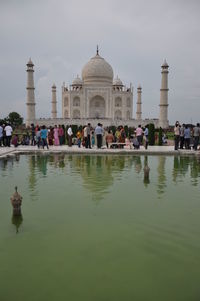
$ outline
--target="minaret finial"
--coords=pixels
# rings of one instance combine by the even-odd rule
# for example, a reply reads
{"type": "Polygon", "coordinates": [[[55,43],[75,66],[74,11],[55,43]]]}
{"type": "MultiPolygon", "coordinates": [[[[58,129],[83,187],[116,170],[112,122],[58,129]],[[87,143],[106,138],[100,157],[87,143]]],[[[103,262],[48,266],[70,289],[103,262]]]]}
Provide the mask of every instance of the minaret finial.
{"type": "Polygon", "coordinates": [[[99,48],[97,44],[97,53],[95,54],[99,55],[99,48]]]}

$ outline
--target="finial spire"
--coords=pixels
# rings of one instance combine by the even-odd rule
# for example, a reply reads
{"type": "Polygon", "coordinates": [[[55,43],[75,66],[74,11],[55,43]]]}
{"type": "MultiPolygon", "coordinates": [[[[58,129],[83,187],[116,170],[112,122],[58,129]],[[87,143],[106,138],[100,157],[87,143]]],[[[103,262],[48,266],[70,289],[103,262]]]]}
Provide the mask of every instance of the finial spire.
{"type": "Polygon", "coordinates": [[[95,54],[99,55],[99,48],[97,44],[97,53],[95,54]]]}

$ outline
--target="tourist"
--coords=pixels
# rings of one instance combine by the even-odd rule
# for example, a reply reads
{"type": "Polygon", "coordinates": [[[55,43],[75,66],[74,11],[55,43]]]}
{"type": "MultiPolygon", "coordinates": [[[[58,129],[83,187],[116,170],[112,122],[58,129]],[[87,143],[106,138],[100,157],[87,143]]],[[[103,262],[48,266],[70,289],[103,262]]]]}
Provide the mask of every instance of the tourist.
{"type": "Polygon", "coordinates": [[[68,134],[68,146],[71,147],[72,145],[72,138],[73,134],[72,130],[71,125],[70,125],[67,132],[68,134]]]}
{"type": "Polygon", "coordinates": [[[149,131],[147,126],[145,126],[144,135],[144,144],[146,150],[148,147],[148,137],[149,131]]]}
{"type": "Polygon", "coordinates": [[[179,146],[180,132],[180,126],[178,121],[176,121],[174,129],[174,142],[175,140],[174,149],[177,150],[178,150],[179,146]]]}
{"type": "Polygon", "coordinates": [[[84,126],[83,131],[83,133],[84,145],[86,149],[88,144],[87,141],[87,126],[84,126]]]}
{"type": "Polygon", "coordinates": [[[163,145],[167,144],[167,137],[165,133],[163,133],[162,138],[162,143],[163,145]]]}
{"type": "Polygon", "coordinates": [[[12,139],[12,144],[15,146],[13,147],[18,147],[19,145],[19,139],[17,134],[15,134],[12,139]]]}
{"type": "Polygon", "coordinates": [[[6,146],[10,147],[10,144],[13,130],[11,126],[9,125],[11,124],[7,124],[5,127],[6,139],[6,146]]]}
{"type": "Polygon", "coordinates": [[[106,144],[107,148],[110,146],[108,145],[114,142],[114,137],[110,129],[109,128],[108,133],[105,138],[106,142],[106,144]]]}
{"type": "Polygon", "coordinates": [[[54,144],[55,146],[59,146],[60,142],[59,144],[59,135],[57,125],[55,125],[54,130],[54,144]]]}
{"type": "Polygon", "coordinates": [[[49,130],[48,131],[48,140],[49,146],[52,146],[54,143],[53,144],[54,140],[54,131],[53,127],[50,126],[49,130]]]}
{"type": "Polygon", "coordinates": [[[191,134],[190,129],[187,125],[185,126],[184,135],[185,147],[186,149],[190,149],[190,144],[191,134]]]}
{"type": "Polygon", "coordinates": [[[44,150],[45,145],[47,148],[48,149],[49,149],[47,139],[48,134],[48,130],[47,130],[45,125],[43,125],[41,130],[41,134],[42,146],[44,150]]]}
{"type": "Polygon", "coordinates": [[[36,138],[36,142],[38,149],[40,148],[41,144],[41,131],[39,126],[37,127],[36,138]]]}
{"type": "Polygon", "coordinates": [[[95,136],[94,131],[92,131],[91,136],[91,140],[92,148],[94,148],[95,142],[95,136]]]}
{"type": "Polygon", "coordinates": [[[133,145],[134,149],[139,149],[140,147],[140,145],[137,137],[135,135],[132,140],[133,145]]]}
{"type": "Polygon", "coordinates": [[[35,139],[35,127],[33,123],[31,125],[31,145],[34,146],[35,146],[35,142],[36,144],[35,139]]]}
{"type": "Polygon", "coordinates": [[[138,124],[138,126],[135,132],[136,133],[136,137],[138,141],[139,145],[139,149],[141,144],[142,146],[143,135],[143,131],[140,124],[139,126],[138,124]]]}
{"type": "Polygon", "coordinates": [[[77,144],[80,149],[81,146],[81,132],[82,131],[78,130],[76,135],[77,139],[77,144]]]}
{"type": "Polygon", "coordinates": [[[180,149],[183,149],[184,143],[184,136],[185,124],[182,124],[180,128],[180,149]]]}
{"type": "Polygon", "coordinates": [[[194,146],[193,147],[196,152],[199,143],[200,131],[200,126],[198,122],[195,127],[193,129],[194,146]]]}
{"type": "Polygon", "coordinates": [[[2,146],[3,140],[3,128],[1,123],[0,125],[0,148],[2,146]]]}
{"type": "Polygon", "coordinates": [[[120,143],[125,143],[126,134],[123,126],[121,126],[119,140],[120,143]]]}
{"type": "Polygon", "coordinates": [[[95,132],[97,140],[97,146],[98,150],[100,147],[101,149],[102,143],[103,129],[101,124],[99,122],[95,129],[95,132]]]}
{"type": "Polygon", "coordinates": [[[119,126],[116,130],[115,135],[116,142],[119,142],[120,132],[120,128],[119,126]]]}
{"type": "Polygon", "coordinates": [[[90,148],[91,150],[91,136],[90,138],[91,126],[89,122],[86,128],[86,133],[87,137],[86,142],[86,148],[90,148]]]}
{"type": "Polygon", "coordinates": [[[59,141],[60,145],[63,145],[64,141],[64,138],[63,140],[64,137],[63,138],[64,135],[64,131],[61,125],[59,125],[58,132],[59,141]]]}

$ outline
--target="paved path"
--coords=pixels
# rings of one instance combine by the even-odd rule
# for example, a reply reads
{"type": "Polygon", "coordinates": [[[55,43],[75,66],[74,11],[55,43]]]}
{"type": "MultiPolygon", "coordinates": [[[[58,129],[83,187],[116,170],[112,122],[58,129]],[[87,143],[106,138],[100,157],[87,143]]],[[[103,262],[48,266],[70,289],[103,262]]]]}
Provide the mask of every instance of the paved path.
{"type": "Polygon", "coordinates": [[[0,158],[18,153],[19,154],[24,154],[24,153],[28,154],[35,153],[35,154],[40,153],[58,153],[83,154],[138,154],[145,155],[143,154],[154,155],[161,155],[159,154],[168,155],[200,155],[200,151],[186,150],[182,150],[174,151],[174,147],[172,146],[149,146],[147,150],[142,146],[139,150],[130,149],[125,147],[124,149],[109,149],[105,148],[99,149],[95,148],[91,149],[79,148],[75,146],[70,147],[65,145],[63,146],[50,146],[48,150],[39,149],[35,146],[20,146],[16,148],[15,149],[12,145],[9,149],[9,147],[0,147],[0,158]]]}

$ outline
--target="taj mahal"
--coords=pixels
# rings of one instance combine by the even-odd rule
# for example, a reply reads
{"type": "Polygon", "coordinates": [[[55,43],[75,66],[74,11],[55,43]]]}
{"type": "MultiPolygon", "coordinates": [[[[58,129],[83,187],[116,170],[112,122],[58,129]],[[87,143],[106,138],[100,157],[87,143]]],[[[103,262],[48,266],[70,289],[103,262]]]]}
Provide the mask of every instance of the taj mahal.
{"type": "Polygon", "coordinates": [[[98,46],[97,48],[96,55],[89,60],[82,69],[82,74],[81,79],[78,75],[68,87],[64,82],[62,88],[62,117],[58,119],[57,112],[57,106],[56,85],[52,84],[51,114],[51,118],[36,118],[35,108],[36,102],[35,103],[34,69],[34,65],[30,58],[27,64],[27,113],[26,126],[30,125],[31,123],[48,126],[58,124],[62,124],[66,125],[71,124],[83,125],[90,122],[93,127],[100,121],[104,126],[119,125],[137,126],[138,124],[145,125],[149,123],[153,123],[157,127],[167,128],[169,126],[168,117],[168,65],[166,59],[161,67],[161,72],[162,76],[161,81],[159,111],[160,111],[159,118],[149,119],[142,119],[142,88],[139,84],[137,88],[136,115],[133,119],[133,94],[134,90],[132,84],[128,87],[125,86],[118,76],[114,78],[114,73],[112,67],[104,58],[100,56],[98,46]]]}

